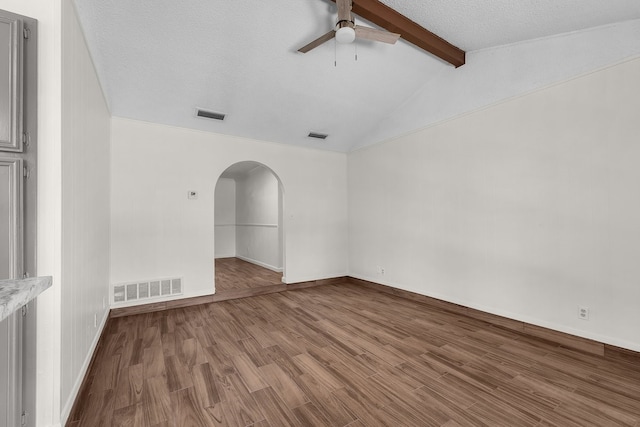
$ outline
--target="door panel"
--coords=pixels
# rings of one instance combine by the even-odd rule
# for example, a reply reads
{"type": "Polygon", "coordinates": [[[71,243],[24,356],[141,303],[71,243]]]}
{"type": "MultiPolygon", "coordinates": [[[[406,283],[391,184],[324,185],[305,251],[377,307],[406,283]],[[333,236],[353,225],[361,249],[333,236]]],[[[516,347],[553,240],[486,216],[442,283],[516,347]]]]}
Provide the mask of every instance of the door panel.
{"type": "MultiPolygon", "coordinates": [[[[22,160],[0,158],[0,279],[15,278],[22,275],[21,243],[22,239],[21,225],[22,211],[21,207],[22,201],[22,160]]],[[[21,383],[20,368],[21,346],[19,328],[20,318],[18,312],[0,322],[0,376],[0,427],[19,426],[19,400],[21,383]]]]}
{"type": "Polygon", "coordinates": [[[0,158],[0,279],[22,277],[22,186],[22,160],[13,158],[0,158]]]}
{"type": "Polygon", "coordinates": [[[14,427],[20,425],[21,413],[20,409],[21,405],[21,351],[22,343],[20,339],[21,335],[19,332],[21,327],[21,313],[17,312],[0,322],[0,342],[8,344],[0,346],[0,427],[14,427]]]}
{"type": "Polygon", "coordinates": [[[23,95],[22,74],[22,52],[23,24],[21,20],[11,15],[2,14],[0,18],[0,64],[4,64],[0,69],[0,151],[22,151],[22,99],[23,95]]]}

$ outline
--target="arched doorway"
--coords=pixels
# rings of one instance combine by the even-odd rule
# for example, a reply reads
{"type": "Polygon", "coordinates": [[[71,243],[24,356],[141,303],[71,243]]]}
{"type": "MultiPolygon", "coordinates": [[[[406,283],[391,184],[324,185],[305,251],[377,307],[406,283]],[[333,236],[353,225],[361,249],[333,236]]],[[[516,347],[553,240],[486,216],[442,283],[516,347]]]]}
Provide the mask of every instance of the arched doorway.
{"type": "Polygon", "coordinates": [[[283,216],[284,202],[284,189],[278,176],[268,167],[258,162],[244,161],[232,165],[223,172],[216,183],[215,194],[215,261],[215,289],[217,294],[221,292],[260,288],[267,286],[282,285],[285,269],[283,216]]]}

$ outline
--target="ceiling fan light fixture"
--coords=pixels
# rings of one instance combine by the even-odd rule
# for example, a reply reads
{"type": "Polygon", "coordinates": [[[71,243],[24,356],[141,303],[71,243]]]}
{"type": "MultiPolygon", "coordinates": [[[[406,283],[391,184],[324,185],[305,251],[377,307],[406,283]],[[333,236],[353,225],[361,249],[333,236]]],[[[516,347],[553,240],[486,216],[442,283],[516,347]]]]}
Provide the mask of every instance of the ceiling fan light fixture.
{"type": "Polygon", "coordinates": [[[343,26],[336,30],[335,38],[337,42],[343,44],[347,44],[352,43],[355,39],[356,35],[355,31],[352,27],[348,26],[343,26]]]}

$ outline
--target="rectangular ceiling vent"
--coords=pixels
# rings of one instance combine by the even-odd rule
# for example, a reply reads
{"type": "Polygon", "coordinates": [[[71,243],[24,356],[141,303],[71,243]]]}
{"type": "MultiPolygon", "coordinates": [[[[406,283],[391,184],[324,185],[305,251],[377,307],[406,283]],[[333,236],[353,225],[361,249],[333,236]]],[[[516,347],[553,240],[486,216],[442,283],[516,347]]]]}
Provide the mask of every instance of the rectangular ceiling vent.
{"type": "Polygon", "coordinates": [[[197,111],[197,116],[199,117],[217,120],[224,120],[226,114],[199,109],[197,111]]]}
{"type": "Polygon", "coordinates": [[[325,140],[328,136],[328,134],[319,133],[315,132],[310,132],[308,135],[308,137],[313,138],[325,140]]]}
{"type": "Polygon", "coordinates": [[[113,291],[112,296],[112,303],[119,304],[132,301],[152,299],[169,296],[182,295],[183,291],[183,287],[182,278],[167,278],[163,279],[157,279],[145,281],[128,283],[116,284],[112,286],[113,291]]]}

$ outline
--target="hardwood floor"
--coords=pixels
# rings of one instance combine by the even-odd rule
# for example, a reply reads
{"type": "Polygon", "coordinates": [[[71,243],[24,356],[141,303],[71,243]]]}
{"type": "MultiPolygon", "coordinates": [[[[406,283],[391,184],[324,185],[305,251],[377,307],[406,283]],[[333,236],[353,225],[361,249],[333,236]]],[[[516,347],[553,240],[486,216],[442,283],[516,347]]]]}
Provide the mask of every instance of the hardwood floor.
{"type": "Polygon", "coordinates": [[[88,393],[83,393],[67,425],[76,426],[360,426],[640,426],[640,370],[637,360],[613,360],[572,350],[483,322],[346,282],[338,284],[110,319],[89,376],[88,393]]]}
{"type": "Polygon", "coordinates": [[[242,260],[238,258],[219,258],[215,260],[215,279],[216,293],[232,290],[255,288],[276,285],[282,285],[282,273],[273,271],[268,269],[242,260]]]}

